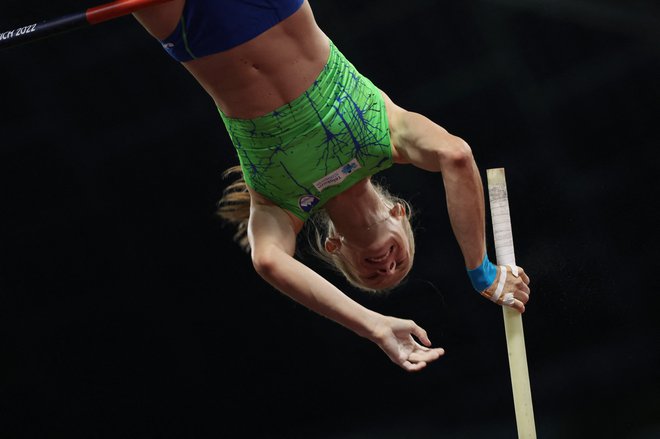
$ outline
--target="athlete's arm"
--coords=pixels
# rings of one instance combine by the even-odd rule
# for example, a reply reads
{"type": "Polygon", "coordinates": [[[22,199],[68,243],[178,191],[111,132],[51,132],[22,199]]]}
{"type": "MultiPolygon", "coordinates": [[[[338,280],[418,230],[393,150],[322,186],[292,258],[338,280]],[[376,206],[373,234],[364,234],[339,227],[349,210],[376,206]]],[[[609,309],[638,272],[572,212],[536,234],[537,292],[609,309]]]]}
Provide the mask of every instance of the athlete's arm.
{"type": "MultiPolygon", "coordinates": [[[[449,132],[423,115],[405,110],[395,105],[384,93],[394,148],[394,158],[399,163],[409,163],[424,170],[441,173],[445,189],[448,213],[453,231],[462,252],[467,270],[471,270],[480,266],[486,253],[485,228],[485,211],[484,190],[480,174],[470,147],[465,141],[449,132]]],[[[515,300],[512,306],[520,312],[524,312],[524,305],[529,299],[529,278],[521,267],[519,277],[507,273],[504,291],[513,292],[515,300]]],[[[491,294],[496,288],[497,277],[487,290],[491,294]]]]}
{"type": "Polygon", "coordinates": [[[462,139],[453,135],[421,114],[405,110],[395,104],[383,93],[386,103],[394,152],[394,158],[397,163],[408,163],[424,170],[441,173],[444,185],[449,218],[456,238],[463,254],[467,269],[477,268],[482,262],[486,249],[485,234],[485,216],[484,193],[481,177],[470,148],[462,139]]]}
{"type": "Polygon", "coordinates": [[[368,309],[347,296],[324,278],[293,257],[296,243],[296,234],[291,220],[281,208],[271,205],[253,203],[248,228],[248,236],[252,250],[252,260],[255,268],[261,277],[278,290],[309,309],[334,321],[377,344],[396,364],[409,371],[420,370],[443,353],[442,349],[428,349],[431,344],[424,330],[412,321],[385,316],[368,309]],[[414,340],[412,335],[416,336],[425,346],[414,340]]]}

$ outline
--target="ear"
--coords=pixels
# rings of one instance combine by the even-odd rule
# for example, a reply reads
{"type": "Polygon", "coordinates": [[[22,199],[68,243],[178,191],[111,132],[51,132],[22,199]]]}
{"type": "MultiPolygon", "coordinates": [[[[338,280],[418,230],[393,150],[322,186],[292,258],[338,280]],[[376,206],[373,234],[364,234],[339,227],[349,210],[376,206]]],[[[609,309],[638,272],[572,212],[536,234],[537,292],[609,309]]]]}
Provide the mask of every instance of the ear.
{"type": "Polygon", "coordinates": [[[324,244],[325,250],[329,253],[336,253],[341,247],[341,241],[339,238],[335,237],[327,237],[325,241],[325,246],[324,244]]]}
{"type": "Polygon", "coordinates": [[[390,210],[390,215],[394,217],[404,217],[406,213],[404,206],[401,203],[397,202],[390,210]]]}

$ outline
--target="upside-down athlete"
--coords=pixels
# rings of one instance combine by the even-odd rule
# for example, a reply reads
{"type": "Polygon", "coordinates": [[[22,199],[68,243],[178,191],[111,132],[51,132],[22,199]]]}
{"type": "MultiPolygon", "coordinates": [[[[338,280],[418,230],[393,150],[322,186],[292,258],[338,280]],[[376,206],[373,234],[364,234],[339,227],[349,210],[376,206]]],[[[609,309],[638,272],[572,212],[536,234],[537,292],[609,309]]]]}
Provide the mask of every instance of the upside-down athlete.
{"type": "Polygon", "coordinates": [[[408,203],[372,181],[371,176],[396,164],[411,164],[423,170],[441,173],[451,226],[463,256],[467,274],[475,290],[500,305],[510,306],[522,313],[529,298],[529,278],[521,267],[497,267],[489,261],[486,248],[484,191],[478,168],[469,145],[425,116],[401,108],[355,68],[317,24],[308,0],[176,0],[133,13],[136,18],[176,61],[180,62],[212,97],[233,144],[240,164],[227,170],[239,176],[225,191],[219,206],[219,215],[237,226],[236,240],[250,253],[255,270],[268,283],[297,302],[376,343],[394,363],[409,371],[420,370],[443,354],[443,348],[433,348],[425,330],[411,320],[382,315],[359,304],[295,257],[296,239],[306,223],[317,224],[317,253],[344,274],[350,284],[367,291],[388,290],[398,285],[412,269],[415,248],[408,203]]]}

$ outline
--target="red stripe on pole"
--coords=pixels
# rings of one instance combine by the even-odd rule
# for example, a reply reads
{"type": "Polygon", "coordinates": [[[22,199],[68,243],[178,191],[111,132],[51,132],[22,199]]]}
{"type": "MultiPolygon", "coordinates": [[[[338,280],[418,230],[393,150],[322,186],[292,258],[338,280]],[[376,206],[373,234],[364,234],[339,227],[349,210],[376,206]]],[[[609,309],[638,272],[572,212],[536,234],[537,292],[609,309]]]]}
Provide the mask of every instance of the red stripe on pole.
{"type": "Polygon", "coordinates": [[[168,2],[172,0],[116,0],[116,1],[91,8],[86,11],[86,19],[91,25],[95,24],[123,16],[144,8],[158,4],[168,2]]]}

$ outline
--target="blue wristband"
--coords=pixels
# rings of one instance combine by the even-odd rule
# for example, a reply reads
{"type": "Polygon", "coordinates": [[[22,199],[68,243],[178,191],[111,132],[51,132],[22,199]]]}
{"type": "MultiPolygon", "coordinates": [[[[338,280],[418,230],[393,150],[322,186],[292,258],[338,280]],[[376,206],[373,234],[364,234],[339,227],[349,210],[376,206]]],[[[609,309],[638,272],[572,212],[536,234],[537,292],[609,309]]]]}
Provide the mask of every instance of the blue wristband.
{"type": "Polygon", "coordinates": [[[487,253],[485,254],[482,264],[478,267],[472,270],[467,270],[468,275],[473,286],[477,292],[481,292],[488,288],[495,281],[497,274],[497,266],[493,264],[489,261],[487,253]]]}

